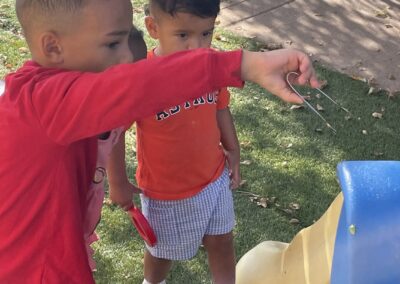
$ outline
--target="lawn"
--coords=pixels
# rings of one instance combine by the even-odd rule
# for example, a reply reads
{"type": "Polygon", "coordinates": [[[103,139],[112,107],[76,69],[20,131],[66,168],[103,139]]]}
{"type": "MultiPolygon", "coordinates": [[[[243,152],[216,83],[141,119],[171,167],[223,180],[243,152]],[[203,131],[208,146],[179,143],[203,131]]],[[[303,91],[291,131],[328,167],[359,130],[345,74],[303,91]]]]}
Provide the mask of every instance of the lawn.
{"type": "MultiPolygon", "coordinates": [[[[336,177],[336,165],[343,160],[399,160],[400,154],[398,143],[400,137],[398,124],[400,120],[399,97],[390,97],[384,92],[370,92],[370,87],[364,82],[349,77],[316,63],[319,78],[328,81],[324,91],[350,111],[351,115],[346,114],[326,99],[317,95],[315,90],[301,89],[303,94],[310,96],[309,102],[315,106],[319,104],[325,110],[320,112],[337,130],[337,135],[327,129],[322,121],[306,108],[294,109],[253,84],[248,84],[242,89],[231,89],[232,95],[231,110],[233,114],[242,150],[242,178],[246,181],[234,195],[237,224],[234,232],[236,252],[238,259],[255,245],[264,240],[276,240],[289,242],[298,231],[310,225],[320,217],[340,190],[336,177]],[[373,113],[382,114],[381,118],[374,117],[373,113]]],[[[97,283],[142,283],[142,264],[143,244],[124,213],[116,207],[105,202],[102,219],[98,229],[101,240],[95,245],[98,268],[95,276],[97,283]]],[[[3,0],[0,6],[0,78],[22,64],[29,56],[13,12],[13,0],[3,0]]],[[[176,263],[168,279],[169,283],[210,283],[204,250],[200,249],[199,253],[192,261],[176,263]]],[[[249,39],[237,37],[225,31],[218,29],[215,33],[214,48],[229,50],[241,48],[256,50],[263,48],[262,44],[249,39]]],[[[133,130],[128,133],[129,144],[127,147],[129,171],[132,178],[136,164],[134,148],[134,134],[133,130]]],[[[133,1],[135,6],[135,23],[143,23],[142,1],[133,1]]],[[[149,47],[155,43],[146,37],[149,47]]]]}

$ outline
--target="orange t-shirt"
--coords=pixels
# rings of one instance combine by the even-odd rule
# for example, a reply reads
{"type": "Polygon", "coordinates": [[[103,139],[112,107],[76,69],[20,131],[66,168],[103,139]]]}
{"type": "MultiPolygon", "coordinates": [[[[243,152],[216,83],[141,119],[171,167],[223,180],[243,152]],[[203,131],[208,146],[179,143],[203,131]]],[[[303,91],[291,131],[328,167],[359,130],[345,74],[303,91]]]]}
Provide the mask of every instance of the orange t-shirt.
{"type": "MultiPolygon", "coordinates": [[[[138,165],[136,176],[139,187],[143,189],[145,195],[155,199],[170,200],[187,198],[194,195],[221,175],[225,165],[225,157],[220,142],[220,132],[216,118],[217,110],[227,108],[231,96],[226,88],[210,93],[199,98],[165,110],[155,115],[136,122],[137,132],[137,153],[138,165]]],[[[154,57],[153,52],[149,52],[148,58],[154,57]]],[[[170,82],[173,84],[173,77],[170,82]]]]}

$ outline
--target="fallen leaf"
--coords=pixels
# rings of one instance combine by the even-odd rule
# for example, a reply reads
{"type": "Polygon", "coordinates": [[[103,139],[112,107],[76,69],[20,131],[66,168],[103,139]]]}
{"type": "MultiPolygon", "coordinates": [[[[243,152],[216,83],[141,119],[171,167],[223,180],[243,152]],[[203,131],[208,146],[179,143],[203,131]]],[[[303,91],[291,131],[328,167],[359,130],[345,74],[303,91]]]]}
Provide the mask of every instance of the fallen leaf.
{"type": "Polygon", "coordinates": [[[369,81],[367,79],[356,75],[352,75],[351,78],[355,80],[362,81],[367,83],[369,81]]]}
{"type": "Polygon", "coordinates": [[[258,201],[258,197],[251,196],[250,198],[249,196],[249,200],[253,203],[256,203],[258,201]]]}
{"type": "Polygon", "coordinates": [[[259,202],[257,202],[257,205],[263,207],[263,208],[267,208],[268,204],[268,202],[267,198],[260,198],[259,202]]]}
{"type": "Polygon", "coordinates": [[[324,111],[324,109],[321,105],[317,104],[316,107],[317,110],[320,111],[324,111]]]}
{"type": "Polygon", "coordinates": [[[362,130],[362,134],[367,135],[368,134],[367,130],[362,130]]]}
{"type": "Polygon", "coordinates": [[[381,113],[376,112],[372,113],[372,116],[375,118],[380,119],[384,116],[383,115],[382,113],[381,113]]]}
{"type": "Polygon", "coordinates": [[[324,132],[323,131],[321,128],[317,128],[316,127],[315,132],[320,133],[324,132]]]}
{"type": "Polygon", "coordinates": [[[323,89],[328,86],[328,81],[327,80],[323,80],[321,81],[320,82],[320,89],[323,89]]]}
{"type": "Polygon", "coordinates": [[[29,51],[29,49],[25,47],[21,47],[18,49],[20,53],[28,53],[29,51]]]}
{"type": "Polygon", "coordinates": [[[305,107],[302,105],[293,105],[290,107],[290,111],[291,110],[303,109],[305,107]]]}
{"type": "Polygon", "coordinates": [[[293,218],[288,222],[291,224],[295,225],[300,223],[300,221],[298,219],[294,218],[293,218]]]}
{"type": "Polygon", "coordinates": [[[240,164],[243,165],[250,165],[252,162],[249,160],[243,160],[245,161],[241,161],[240,164]]]}
{"type": "Polygon", "coordinates": [[[287,148],[291,148],[293,145],[294,144],[290,143],[287,145],[287,148]]]}
{"type": "Polygon", "coordinates": [[[110,200],[112,199],[106,198],[105,198],[103,202],[103,204],[108,205],[113,205],[112,201],[110,200]]]}
{"type": "Polygon", "coordinates": [[[242,141],[241,143],[240,141],[240,146],[244,148],[246,148],[250,146],[251,146],[251,141],[242,141]]]}
{"type": "Polygon", "coordinates": [[[347,121],[352,119],[352,116],[350,115],[346,115],[345,117],[345,121],[346,119],[347,121]]]}
{"type": "Polygon", "coordinates": [[[381,18],[387,18],[389,15],[387,10],[386,9],[383,9],[375,11],[375,16],[381,18]]]}
{"type": "Polygon", "coordinates": [[[227,42],[228,41],[224,36],[217,34],[216,36],[215,34],[215,39],[222,42],[227,42]]]}
{"type": "Polygon", "coordinates": [[[244,186],[247,182],[247,180],[241,180],[240,185],[239,183],[239,187],[240,187],[244,186]]]}
{"type": "Polygon", "coordinates": [[[300,209],[300,205],[298,203],[292,202],[290,203],[289,204],[289,208],[293,210],[299,210],[300,209]]]}
{"type": "Polygon", "coordinates": [[[382,152],[374,152],[374,156],[376,157],[380,157],[384,155],[384,153],[382,152]]]}
{"type": "Polygon", "coordinates": [[[321,98],[321,94],[317,93],[316,96],[317,99],[320,99],[321,98]]]}
{"type": "Polygon", "coordinates": [[[375,92],[375,88],[374,87],[370,87],[367,95],[370,95],[374,93],[375,92]]]}

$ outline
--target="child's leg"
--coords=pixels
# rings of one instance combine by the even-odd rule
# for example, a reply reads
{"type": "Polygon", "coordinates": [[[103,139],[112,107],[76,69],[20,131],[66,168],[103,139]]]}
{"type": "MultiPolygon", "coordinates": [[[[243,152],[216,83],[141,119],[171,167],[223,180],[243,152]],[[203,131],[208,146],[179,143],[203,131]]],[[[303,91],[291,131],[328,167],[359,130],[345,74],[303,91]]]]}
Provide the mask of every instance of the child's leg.
{"type": "Polygon", "coordinates": [[[229,176],[226,170],[215,185],[217,187],[213,190],[218,193],[218,197],[203,238],[203,243],[208,254],[209,267],[213,278],[213,283],[220,284],[235,284],[235,257],[232,231],[235,223],[234,216],[233,199],[232,192],[229,187],[229,176]]]}
{"type": "Polygon", "coordinates": [[[205,235],[203,239],[203,243],[207,252],[208,256],[209,267],[212,275],[213,283],[218,284],[235,284],[235,257],[233,241],[233,236],[232,232],[228,232],[230,233],[219,235],[205,235]]]}
{"type": "Polygon", "coordinates": [[[165,280],[170,269],[172,264],[172,261],[170,260],[159,258],[152,256],[146,248],[144,258],[144,278],[149,282],[153,284],[159,283],[164,280],[165,280]]]}
{"type": "Polygon", "coordinates": [[[142,212],[148,220],[154,231],[157,237],[157,244],[153,247],[146,246],[147,250],[145,256],[145,277],[147,281],[163,281],[172,263],[168,260],[184,260],[191,259],[197,252],[199,247],[203,240],[205,235],[211,235],[215,236],[227,234],[232,231],[234,224],[234,215],[232,193],[229,187],[229,175],[226,169],[218,179],[211,183],[195,196],[189,198],[178,200],[161,200],[151,199],[141,194],[142,212]]]}

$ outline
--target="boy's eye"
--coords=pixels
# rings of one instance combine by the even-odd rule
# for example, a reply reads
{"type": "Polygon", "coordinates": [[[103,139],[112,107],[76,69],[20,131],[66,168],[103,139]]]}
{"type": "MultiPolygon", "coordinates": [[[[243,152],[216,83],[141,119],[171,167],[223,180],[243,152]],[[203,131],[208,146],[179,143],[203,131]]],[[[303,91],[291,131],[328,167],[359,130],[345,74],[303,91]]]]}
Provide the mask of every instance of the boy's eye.
{"type": "Polygon", "coordinates": [[[207,31],[209,32],[204,32],[203,35],[205,37],[211,36],[213,33],[212,31],[207,31]]]}
{"type": "Polygon", "coordinates": [[[117,41],[113,42],[110,43],[106,45],[109,47],[107,48],[114,49],[119,45],[119,42],[117,41]]]}
{"type": "Polygon", "coordinates": [[[178,37],[183,39],[184,38],[188,37],[187,36],[187,34],[185,33],[180,33],[176,35],[178,36],[178,37]]]}

